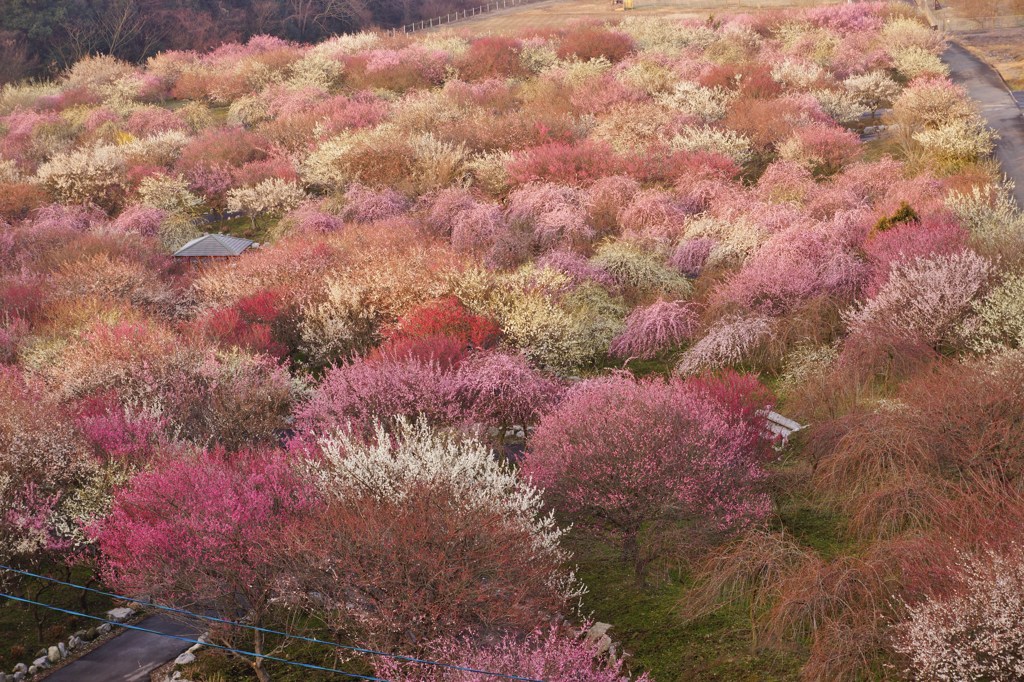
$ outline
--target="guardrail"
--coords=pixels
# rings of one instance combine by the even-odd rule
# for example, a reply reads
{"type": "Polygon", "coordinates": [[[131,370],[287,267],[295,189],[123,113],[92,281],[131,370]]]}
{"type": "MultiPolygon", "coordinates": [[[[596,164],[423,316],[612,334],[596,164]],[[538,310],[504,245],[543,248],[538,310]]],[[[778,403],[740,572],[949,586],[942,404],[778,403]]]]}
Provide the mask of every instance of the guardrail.
{"type": "Polygon", "coordinates": [[[543,0],[496,0],[483,5],[412,23],[391,30],[391,34],[395,35],[400,32],[405,33],[410,33],[453,23],[496,10],[539,2],[543,0]]]}

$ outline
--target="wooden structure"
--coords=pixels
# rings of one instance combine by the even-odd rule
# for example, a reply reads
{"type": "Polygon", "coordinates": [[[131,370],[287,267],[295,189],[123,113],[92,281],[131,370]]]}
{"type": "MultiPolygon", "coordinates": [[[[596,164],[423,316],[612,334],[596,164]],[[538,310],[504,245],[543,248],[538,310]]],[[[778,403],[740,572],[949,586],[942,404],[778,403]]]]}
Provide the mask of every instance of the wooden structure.
{"type": "Polygon", "coordinates": [[[172,255],[177,259],[185,259],[195,264],[200,262],[221,260],[237,257],[249,249],[258,248],[259,244],[251,240],[222,234],[206,234],[189,241],[172,255]]]}

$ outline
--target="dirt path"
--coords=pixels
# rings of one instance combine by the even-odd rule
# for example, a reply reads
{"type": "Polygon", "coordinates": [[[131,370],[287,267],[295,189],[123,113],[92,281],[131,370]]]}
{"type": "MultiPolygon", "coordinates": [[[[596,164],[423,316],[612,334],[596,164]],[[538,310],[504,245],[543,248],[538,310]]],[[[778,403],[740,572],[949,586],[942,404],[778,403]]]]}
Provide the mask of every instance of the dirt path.
{"type": "Polygon", "coordinates": [[[964,86],[978,105],[989,126],[1000,134],[995,154],[1004,172],[1016,185],[1014,194],[1019,205],[1024,206],[1024,117],[1020,108],[996,71],[987,64],[958,44],[952,42],[942,58],[950,67],[952,80],[964,86]]]}

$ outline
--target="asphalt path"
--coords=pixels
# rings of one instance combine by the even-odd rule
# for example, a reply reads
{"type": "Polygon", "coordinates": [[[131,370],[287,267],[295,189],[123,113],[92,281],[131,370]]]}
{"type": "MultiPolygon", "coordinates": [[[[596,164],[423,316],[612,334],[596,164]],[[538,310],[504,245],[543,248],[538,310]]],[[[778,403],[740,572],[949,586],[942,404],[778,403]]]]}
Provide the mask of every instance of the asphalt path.
{"type": "MultiPolygon", "coordinates": [[[[173,659],[190,647],[190,643],[181,640],[133,630],[124,629],[121,633],[80,658],[69,663],[45,678],[46,682],[142,682],[148,680],[150,672],[173,659]]],[[[168,634],[195,639],[200,632],[194,627],[163,615],[153,615],[134,625],[168,634]]]]}
{"type": "Polygon", "coordinates": [[[950,68],[952,81],[965,87],[976,102],[988,125],[1000,135],[995,152],[1003,171],[1016,185],[1014,195],[1019,205],[1024,206],[1024,116],[1014,97],[998,74],[993,68],[958,44],[950,43],[942,58],[950,68]]]}

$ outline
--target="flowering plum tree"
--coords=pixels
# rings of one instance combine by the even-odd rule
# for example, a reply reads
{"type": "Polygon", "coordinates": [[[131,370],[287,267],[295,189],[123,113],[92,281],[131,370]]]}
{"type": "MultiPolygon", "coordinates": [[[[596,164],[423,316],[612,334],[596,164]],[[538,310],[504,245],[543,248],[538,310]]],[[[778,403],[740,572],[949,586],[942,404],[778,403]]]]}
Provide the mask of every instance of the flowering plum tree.
{"type": "MultiPolygon", "coordinates": [[[[587,640],[585,630],[575,633],[553,627],[535,630],[524,637],[509,635],[489,646],[465,641],[443,641],[432,648],[434,658],[477,670],[542,679],[551,682],[629,682],[633,679],[624,671],[624,659],[613,661],[600,661],[596,643],[587,640]]],[[[488,676],[414,664],[401,664],[389,659],[378,663],[377,673],[397,682],[485,682],[488,676]]],[[[647,682],[649,676],[645,673],[635,678],[636,682],[647,682]]]]}
{"type": "Polygon", "coordinates": [[[906,621],[898,625],[896,651],[908,657],[916,674],[935,679],[1010,679],[1024,675],[1024,640],[1017,615],[1024,607],[1024,555],[1018,545],[1003,551],[990,550],[977,554],[962,554],[956,569],[956,588],[951,594],[931,596],[909,607],[906,621]]]}
{"type": "MultiPolygon", "coordinates": [[[[206,612],[228,620],[243,618],[250,624],[264,627],[273,624],[274,600],[281,597],[287,573],[278,539],[303,524],[316,506],[315,495],[296,475],[280,453],[245,452],[230,456],[220,452],[204,452],[191,459],[172,460],[149,472],[139,474],[115,499],[110,515],[90,529],[101,551],[101,564],[106,581],[121,593],[149,595],[155,601],[181,608],[206,612]]],[[[215,626],[210,629],[212,642],[269,655],[262,632],[215,626]]],[[[271,681],[261,658],[245,658],[261,682],[271,681]]]]}
{"type": "Polygon", "coordinates": [[[568,554],[558,546],[563,533],[551,515],[543,515],[540,493],[480,443],[431,429],[427,424],[398,421],[388,433],[379,425],[372,441],[365,444],[341,434],[320,442],[323,456],[309,461],[310,473],[331,503],[322,520],[294,555],[300,558],[299,575],[327,600],[327,620],[340,627],[356,628],[373,646],[398,646],[415,651],[442,637],[482,636],[501,631],[528,632],[561,612],[580,589],[572,573],[562,568],[568,554]]]}
{"type": "MultiPolygon", "coordinates": [[[[642,578],[647,560],[637,546],[643,524],[673,517],[689,518],[706,529],[726,531],[763,519],[769,509],[769,499],[758,488],[767,475],[763,467],[768,450],[763,442],[751,438],[751,421],[756,420],[756,412],[730,409],[720,397],[712,397],[704,384],[681,381],[638,381],[622,376],[587,381],[572,389],[561,404],[543,418],[532,439],[522,472],[542,486],[557,504],[582,522],[613,533],[622,540],[624,557],[633,565],[638,580],[642,578]]],[[[735,385],[743,394],[736,399],[743,403],[750,394],[750,386],[735,385]]]]}
{"type": "Polygon", "coordinates": [[[623,331],[612,341],[610,350],[612,355],[622,358],[649,359],[664,351],[678,346],[691,338],[699,323],[699,316],[695,305],[677,301],[668,301],[660,300],[648,306],[637,308],[627,317],[623,331]]]}
{"type": "Polygon", "coordinates": [[[385,337],[390,340],[401,338],[424,338],[438,336],[443,336],[455,339],[466,345],[478,348],[487,348],[497,342],[500,332],[497,324],[487,317],[473,314],[455,296],[449,296],[416,307],[409,311],[391,328],[385,331],[385,337]]]}
{"type": "Polygon", "coordinates": [[[411,357],[383,357],[370,362],[358,360],[331,369],[306,403],[299,406],[295,413],[296,445],[312,446],[316,438],[338,431],[349,431],[358,437],[368,438],[374,435],[375,421],[387,421],[396,416],[420,416],[433,422],[446,422],[449,414],[450,383],[438,363],[411,357]]]}
{"type": "Polygon", "coordinates": [[[993,267],[990,262],[972,251],[967,250],[949,255],[938,255],[928,259],[920,258],[894,266],[887,282],[875,296],[861,307],[848,313],[847,320],[853,334],[878,339],[900,339],[919,342],[938,349],[955,341],[953,334],[956,327],[970,311],[972,303],[984,293],[992,277],[993,267]]]}
{"type": "Polygon", "coordinates": [[[514,425],[526,427],[535,423],[562,395],[562,387],[560,383],[544,375],[530,365],[524,356],[502,352],[477,353],[459,367],[453,379],[453,399],[464,421],[480,425],[485,428],[493,427],[497,429],[499,444],[503,443],[507,430],[514,425]]]}

